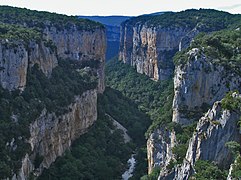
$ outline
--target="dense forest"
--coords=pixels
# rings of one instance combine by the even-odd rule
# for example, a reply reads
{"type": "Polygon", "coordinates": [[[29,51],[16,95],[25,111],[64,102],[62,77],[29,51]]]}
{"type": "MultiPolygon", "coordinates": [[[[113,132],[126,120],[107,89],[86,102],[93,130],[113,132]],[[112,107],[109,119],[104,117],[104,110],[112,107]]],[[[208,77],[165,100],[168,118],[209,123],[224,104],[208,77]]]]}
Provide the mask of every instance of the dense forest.
{"type": "Polygon", "coordinates": [[[144,24],[155,27],[156,26],[173,28],[178,27],[183,27],[193,29],[195,26],[202,31],[205,29],[206,33],[211,31],[225,29],[223,28],[235,27],[241,23],[241,15],[234,15],[226,12],[214,10],[212,9],[202,9],[198,10],[194,9],[190,9],[188,10],[182,11],[178,13],[172,12],[167,12],[163,14],[150,16],[151,15],[144,15],[132,18],[125,22],[133,25],[137,23],[144,24]]]}
{"type": "Polygon", "coordinates": [[[76,16],[70,16],[53,13],[36,11],[31,10],[27,9],[13,7],[7,6],[0,6],[0,22],[2,23],[20,25],[30,28],[43,29],[47,27],[52,25],[56,27],[57,29],[61,30],[70,28],[73,24],[80,30],[91,30],[94,28],[105,27],[100,23],[96,22],[86,19],[81,19],[76,16]]]}

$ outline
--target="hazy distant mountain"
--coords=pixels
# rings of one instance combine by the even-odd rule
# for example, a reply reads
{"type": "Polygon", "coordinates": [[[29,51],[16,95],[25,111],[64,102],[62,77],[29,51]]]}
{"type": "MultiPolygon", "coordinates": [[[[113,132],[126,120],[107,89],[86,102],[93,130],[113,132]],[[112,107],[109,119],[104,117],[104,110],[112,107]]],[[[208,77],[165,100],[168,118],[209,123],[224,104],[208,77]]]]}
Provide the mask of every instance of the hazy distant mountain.
{"type": "Polygon", "coordinates": [[[84,18],[96,21],[101,23],[105,25],[112,26],[120,26],[121,23],[126,20],[132,17],[130,16],[79,16],[80,18],[84,18]]]}

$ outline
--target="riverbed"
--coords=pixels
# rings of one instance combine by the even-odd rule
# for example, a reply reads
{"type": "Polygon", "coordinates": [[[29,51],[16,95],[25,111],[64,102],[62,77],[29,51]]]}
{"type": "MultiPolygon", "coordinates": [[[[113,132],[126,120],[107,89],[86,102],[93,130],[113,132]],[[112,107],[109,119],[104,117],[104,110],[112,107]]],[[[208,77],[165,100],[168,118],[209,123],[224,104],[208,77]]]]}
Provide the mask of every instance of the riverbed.
{"type": "Polygon", "coordinates": [[[135,154],[132,154],[131,157],[127,162],[129,166],[129,168],[122,174],[122,178],[123,180],[127,180],[134,175],[132,174],[134,170],[136,162],[135,158],[135,154]]]}

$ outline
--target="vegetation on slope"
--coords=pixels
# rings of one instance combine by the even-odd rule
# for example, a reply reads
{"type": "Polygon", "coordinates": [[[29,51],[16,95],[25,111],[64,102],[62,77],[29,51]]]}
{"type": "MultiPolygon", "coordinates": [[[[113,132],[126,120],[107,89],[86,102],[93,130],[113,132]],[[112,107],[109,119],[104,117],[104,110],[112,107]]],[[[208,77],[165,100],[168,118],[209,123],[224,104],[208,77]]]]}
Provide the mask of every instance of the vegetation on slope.
{"type": "Polygon", "coordinates": [[[125,23],[128,23],[133,25],[138,23],[142,24],[146,24],[149,26],[170,27],[174,28],[177,27],[190,28],[192,29],[197,26],[200,30],[208,32],[216,30],[219,30],[230,27],[234,27],[241,22],[240,20],[241,16],[241,15],[235,15],[224,12],[211,9],[202,9],[198,10],[194,9],[189,9],[191,10],[187,10],[176,13],[172,12],[168,12],[164,13],[164,14],[151,16],[147,15],[140,16],[132,18],[129,20],[125,21],[125,23]]]}
{"type": "Polygon", "coordinates": [[[32,10],[29,10],[25,8],[19,8],[7,6],[0,6],[0,22],[10,24],[15,24],[22,25],[28,27],[38,28],[42,29],[48,26],[52,25],[61,30],[62,29],[66,28],[66,29],[70,28],[74,24],[80,30],[90,30],[96,28],[103,28],[105,27],[101,24],[90,20],[85,19],[81,19],[75,16],[70,16],[53,13],[36,11],[32,10]]]}
{"type": "Polygon", "coordinates": [[[13,172],[17,172],[21,165],[21,158],[30,150],[30,146],[26,142],[29,136],[29,124],[40,115],[41,111],[46,108],[48,112],[54,112],[58,115],[69,111],[68,110],[67,106],[74,101],[74,95],[81,95],[85,90],[96,88],[97,84],[95,77],[90,75],[86,76],[82,76],[81,72],[77,72],[76,69],[82,68],[83,64],[79,64],[74,61],[60,60],[59,62],[59,66],[54,69],[53,70],[51,78],[47,78],[39,69],[37,65],[30,69],[27,78],[27,84],[25,90],[21,93],[17,91],[10,92],[1,88],[0,91],[0,160],[0,177],[6,178],[11,176],[13,172]],[[6,146],[7,143],[11,145],[11,141],[13,145],[6,146]]]}
{"type": "Polygon", "coordinates": [[[82,179],[94,179],[105,180],[120,179],[121,175],[125,169],[125,164],[132,151],[130,144],[125,144],[124,141],[121,130],[117,130],[113,125],[113,122],[105,115],[100,98],[98,109],[98,118],[97,122],[92,126],[88,132],[80,137],[73,145],[70,151],[67,151],[63,157],[57,158],[56,162],[52,164],[50,168],[44,171],[42,175],[37,179],[41,180],[49,179],[56,180],[63,179],[67,180],[82,179]]]}
{"type": "MultiPolygon", "coordinates": [[[[107,86],[119,91],[127,98],[135,102],[140,110],[147,114],[151,120],[151,122],[148,122],[149,128],[146,134],[148,137],[148,134],[160,126],[167,126],[171,123],[172,117],[172,110],[173,88],[173,84],[172,80],[164,82],[156,82],[152,80],[146,76],[138,73],[131,67],[118,61],[115,57],[114,59],[108,62],[106,66],[106,82],[107,86]]],[[[138,179],[146,174],[147,167],[146,163],[140,163],[145,162],[146,154],[145,150],[146,143],[143,146],[137,154],[137,164],[134,173],[134,177],[131,179],[138,179]]],[[[139,119],[138,122],[142,122],[139,119]]]]}
{"type": "Polygon", "coordinates": [[[232,92],[231,90],[230,93],[229,91],[223,99],[222,98],[221,104],[223,109],[225,109],[233,111],[237,111],[241,112],[241,97],[236,95],[239,95],[238,91],[232,92]]]}
{"type": "Polygon", "coordinates": [[[40,41],[41,37],[41,36],[40,32],[39,32],[34,29],[21,27],[21,26],[12,25],[4,24],[0,24],[0,39],[17,40],[24,40],[24,42],[34,41],[40,41]]]}
{"type": "MultiPolygon", "coordinates": [[[[132,101],[125,97],[119,92],[110,88],[107,88],[103,95],[99,95],[98,100],[98,119],[89,132],[79,138],[72,147],[71,151],[67,152],[63,157],[58,158],[56,162],[49,169],[44,171],[43,175],[39,179],[75,179],[98,179],[102,180],[111,179],[120,179],[122,174],[125,170],[126,166],[126,162],[130,155],[136,148],[144,145],[145,143],[144,133],[148,127],[150,120],[146,114],[138,110],[138,108],[132,101]],[[123,138],[121,130],[116,130],[111,119],[108,115],[112,117],[129,130],[128,133],[133,140],[129,143],[125,144],[123,138]]],[[[136,159],[139,164],[136,168],[143,170],[145,175],[147,165],[146,161],[142,158],[142,150],[140,149],[136,159]]],[[[134,179],[138,179],[143,174],[135,174],[134,179]]]]}
{"type": "Polygon", "coordinates": [[[238,73],[241,74],[240,70],[241,64],[241,31],[239,28],[235,30],[225,30],[216,32],[209,34],[200,33],[193,41],[188,49],[177,53],[174,58],[174,61],[176,65],[183,64],[185,64],[189,59],[190,58],[187,52],[192,49],[194,48],[198,48],[198,55],[200,58],[203,54],[204,55],[210,60],[211,60],[215,63],[224,65],[226,68],[238,73]]]}
{"type": "Polygon", "coordinates": [[[120,91],[125,96],[132,100],[138,105],[139,109],[148,114],[152,120],[152,124],[147,132],[150,132],[156,128],[161,125],[165,125],[171,122],[172,118],[172,111],[173,89],[173,84],[172,80],[164,82],[156,82],[152,80],[146,76],[138,73],[131,67],[118,61],[116,58],[107,63],[106,68],[106,82],[107,86],[120,91]]]}
{"type": "Polygon", "coordinates": [[[193,177],[196,179],[208,180],[212,179],[213,180],[225,180],[227,177],[227,171],[220,170],[217,166],[212,163],[208,161],[200,160],[198,160],[195,164],[195,170],[196,172],[193,177]]]}

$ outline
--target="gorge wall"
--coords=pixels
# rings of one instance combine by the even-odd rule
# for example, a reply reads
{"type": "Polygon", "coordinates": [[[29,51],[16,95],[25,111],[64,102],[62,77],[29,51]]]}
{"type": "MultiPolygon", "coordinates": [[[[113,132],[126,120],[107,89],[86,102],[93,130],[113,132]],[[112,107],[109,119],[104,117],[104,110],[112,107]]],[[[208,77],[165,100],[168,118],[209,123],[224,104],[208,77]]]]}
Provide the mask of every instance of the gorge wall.
{"type": "Polygon", "coordinates": [[[151,27],[141,24],[129,25],[128,21],[122,25],[121,30],[121,40],[120,45],[119,60],[134,66],[139,73],[144,74],[155,80],[164,80],[168,79],[172,75],[174,67],[172,60],[172,56],[178,51],[180,42],[182,38],[192,29],[188,28],[171,28],[151,27]]]}
{"type": "MultiPolygon", "coordinates": [[[[240,64],[227,60],[225,64],[221,58],[218,61],[207,56],[205,52],[197,48],[193,48],[186,52],[187,61],[177,65],[175,69],[174,86],[173,114],[172,121],[180,125],[188,126],[197,121],[197,125],[192,137],[189,142],[185,157],[182,164],[174,166],[174,169],[167,168],[171,161],[176,161],[176,155],[173,154],[172,149],[167,150],[159,147],[161,146],[168,147],[173,147],[177,146],[181,143],[177,141],[170,141],[170,137],[165,138],[162,134],[161,137],[152,140],[152,144],[147,143],[148,154],[153,154],[152,156],[148,156],[149,162],[149,168],[160,167],[162,168],[159,179],[189,179],[195,172],[195,162],[198,160],[206,160],[214,163],[219,167],[226,169],[228,169],[233,159],[231,153],[225,145],[228,141],[234,141],[240,143],[240,137],[238,125],[237,125],[241,115],[240,110],[241,103],[234,109],[228,110],[223,108],[220,101],[224,98],[228,92],[238,90],[240,93],[241,75],[240,77],[241,68],[240,64]],[[154,146],[157,149],[150,148],[154,146]],[[233,69],[229,67],[232,65],[233,69]],[[207,113],[203,115],[206,111],[207,113]]],[[[239,30],[233,30],[230,32],[240,34],[239,30]]],[[[238,99],[240,99],[239,95],[234,93],[234,96],[238,99]]],[[[155,133],[155,132],[150,137],[148,141],[149,143],[155,133]]],[[[169,130],[165,130],[165,132],[172,132],[169,130]]],[[[234,102],[230,101],[231,105],[234,102]]],[[[163,133],[163,130],[159,129],[163,133]]],[[[237,52],[238,57],[239,52],[237,52]]]]}
{"type": "Polygon", "coordinates": [[[26,155],[22,161],[22,165],[19,173],[14,175],[12,179],[20,180],[28,178],[31,172],[35,177],[39,176],[42,172],[44,168],[49,168],[51,164],[55,161],[57,157],[62,155],[71,145],[74,140],[87,131],[90,126],[96,121],[97,117],[97,90],[91,90],[87,91],[80,96],[76,96],[75,100],[72,104],[68,106],[69,112],[62,115],[58,116],[54,113],[48,113],[46,109],[43,110],[39,118],[30,124],[30,135],[29,142],[31,146],[31,153],[26,155]],[[35,156],[42,157],[41,163],[36,167],[35,158],[37,157],[35,156]]]}
{"type": "MultiPolygon", "coordinates": [[[[90,126],[97,120],[97,94],[103,92],[105,88],[104,77],[104,70],[106,43],[105,29],[101,24],[89,21],[66,16],[17,8],[2,6],[0,8],[2,14],[9,14],[12,18],[4,19],[4,15],[1,15],[0,21],[4,22],[3,28],[5,33],[0,39],[0,84],[3,88],[13,92],[16,90],[24,91],[27,85],[27,81],[32,72],[32,67],[37,64],[40,70],[50,79],[53,69],[58,68],[59,60],[74,62],[72,66],[81,64],[82,69],[75,69],[76,72],[85,73],[91,72],[92,75],[95,75],[98,82],[96,88],[90,88],[82,93],[83,89],[80,90],[79,94],[74,94],[74,101],[66,107],[67,111],[61,113],[51,112],[44,108],[36,119],[32,119],[29,123],[29,137],[19,136],[9,140],[5,143],[7,149],[13,153],[18,147],[15,141],[22,141],[31,146],[30,151],[26,152],[20,163],[20,171],[11,171],[12,176],[11,179],[21,180],[30,178],[28,176],[36,177],[40,175],[44,168],[48,168],[55,161],[57,157],[62,155],[71,145],[74,140],[87,131],[90,126]],[[23,31],[20,36],[17,31],[23,31]],[[59,25],[57,21],[63,21],[59,25]],[[28,37],[23,36],[25,32],[28,37]],[[56,21],[51,20],[52,16],[56,21]],[[34,36],[30,36],[33,31],[34,36]],[[27,19],[28,15],[31,20],[27,19]],[[64,20],[67,20],[65,25],[64,20]]],[[[16,123],[18,121],[18,115],[14,115],[16,123]]],[[[1,177],[6,177],[6,175],[1,175],[1,177]]],[[[9,117],[10,122],[12,118],[9,117]]]]}
{"type": "MultiPolygon", "coordinates": [[[[160,168],[160,174],[158,179],[187,179],[196,174],[195,168],[195,164],[198,160],[202,160],[214,163],[217,167],[227,169],[233,161],[233,157],[230,150],[224,145],[229,142],[234,141],[240,144],[240,139],[239,128],[237,124],[241,116],[240,109],[240,105],[234,109],[226,109],[221,105],[225,98],[226,94],[231,91],[241,91],[241,75],[240,77],[241,67],[239,62],[240,46],[235,41],[231,41],[233,36],[241,37],[239,24],[234,25],[234,27],[226,31],[222,31],[206,35],[200,34],[198,38],[192,39],[200,32],[214,31],[215,27],[212,29],[205,29],[199,24],[192,29],[188,29],[182,35],[185,37],[175,37],[178,43],[175,44],[175,51],[182,50],[181,52],[175,55],[174,86],[173,113],[169,123],[154,130],[150,135],[147,142],[148,166],[148,173],[150,174],[154,168],[160,168]],[[196,128],[185,144],[176,138],[180,136],[180,127],[182,130],[195,125],[196,128]],[[178,155],[173,151],[178,149],[180,154],[181,148],[187,145],[185,156],[181,163],[178,163],[178,155]],[[227,44],[234,46],[229,50],[227,50],[227,44]],[[230,41],[225,41],[226,37],[230,41]],[[190,36],[185,35],[186,32],[190,36]],[[197,28],[202,27],[202,30],[197,28]]],[[[143,17],[144,20],[136,20],[134,26],[132,22],[127,22],[123,25],[124,31],[122,50],[119,55],[120,60],[135,67],[138,72],[143,73],[157,80],[163,80],[160,76],[162,71],[157,64],[161,64],[161,60],[156,60],[155,66],[151,65],[149,69],[149,57],[159,57],[157,50],[163,50],[163,44],[161,48],[157,48],[160,43],[156,42],[163,36],[159,32],[162,25],[161,23],[147,27],[148,21],[154,22],[151,20],[147,20],[143,17]],[[152,41],[152,47],[147,44],[152,41]],[[153,71],[145,70],[152,69],[153,71]],[[157,74],[156,78],[153,76],[157,74]]],[[[162,40],[163,43],[167,42],[171,43],[166,47],[165,51],[171,46],[172,38],[167,34],[164,36],[169,40],[162,40]]],[[[172,32],[173,29],[171,24],[167,32],[178,34],[177,32],[172,32]]],[[[173,57],[168,59],[173,63],[173,57]]],[[[172,66],[174,70],[174,63],[172,66]]],[[[234,95],[240,100],[238,96],[234,95]]]]}
{"type": "Polygon", "coordinates": [[[121,35],[120,43],[119,60],[136,68],[137,72],[144,74],[155,80],[166,80],[173,76],[174,68],[173,57],[176,52],[180,51],[188,47],[190,43],[197,34],[201,32],[210,32],[226,28],[232,15],[224,12],[220,12],[213,10],[208,10],[202,9],[200,10],[189,10],[177,13],[172,13],[168,12],[160,15],[155,15],[151,16],[145,15],[133,18],[122,23],[121,28],[121,35]],[[211,19],[218,19],[225,16],[228,20],[221,25],[211,19]],[[186,17],[192,17],[188,21],[186,17]],[[209,14],[208,18],[205,14],[209,14]]]}

